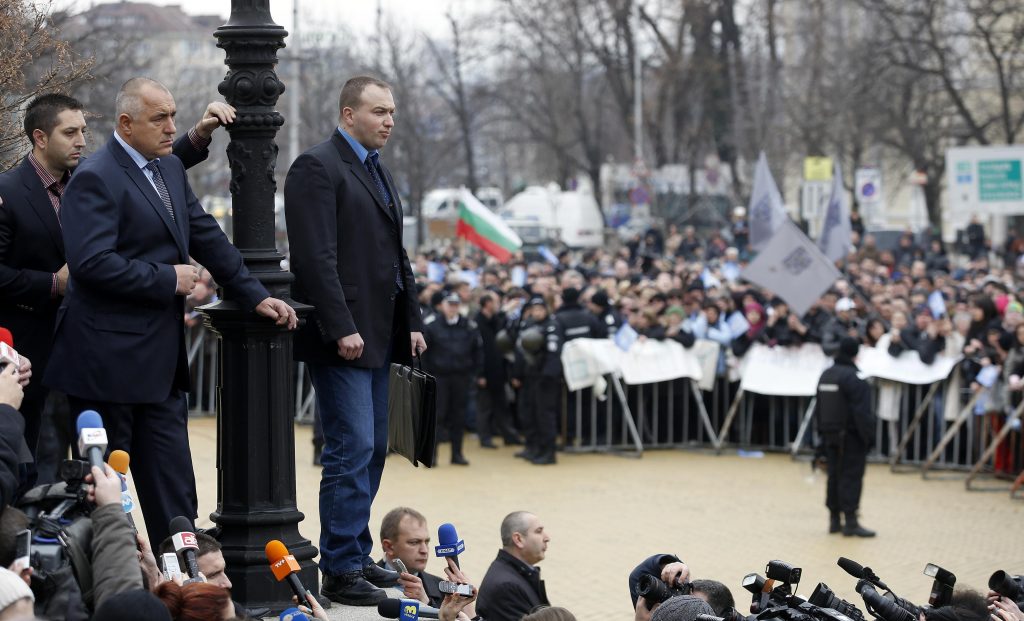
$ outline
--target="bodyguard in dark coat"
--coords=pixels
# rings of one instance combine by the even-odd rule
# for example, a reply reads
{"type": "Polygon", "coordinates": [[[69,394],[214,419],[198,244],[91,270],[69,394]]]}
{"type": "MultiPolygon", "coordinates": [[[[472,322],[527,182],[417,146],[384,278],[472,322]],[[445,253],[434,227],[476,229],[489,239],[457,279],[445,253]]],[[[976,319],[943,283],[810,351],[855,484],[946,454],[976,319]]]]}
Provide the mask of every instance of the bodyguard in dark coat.
{"type": "Polygon", "coordinates": [[[455,465],[469,465],[462,452],[466,408],[471,381],[478,377],[483,365],[483,346],[479,330],[475,322],[459,315],[460,297],[452,292],[443,301],[441,314],[429,317],[424,323],[424,336],[430,348],[424,359],[428,370],[435,375],[437,388],[436,406],[438,418],[438,426],[447,428],[451,445],[451,463],[455,465]]]}
{"type": "Polygon", "coordinates": [[[506,393],[507,373],[507,363],[504,355],[497,343],[497,336],[506,324],[506,317],[499,309],[499,300],[494,292],[486,292],[479,300],[480,309],[475,318],[482,339],[483,367],[478,377],[477,430],[482,448],[496,448],[492,438],[496,434],[501,435],[506,445],[519,443],[516,432],[511,423],[506,393]]]}
{"type": "Polygon", "coordinates": [[[540,296],[528,300],[523,312],[527,319],[523,324],[516,346],[516,361],[512,374],[522,387],[520,398],[521,402],[522,424],[526,445],[523,452],[515,454],[537,465],[556,464],[555,446],[560,409],[561,379],[562,375],[561,354],[563,335],[559,322],[549,314],[546,302],[540,296]]]}
{"type": "Polygon", "coordinates": [[[857,514],[862,490],[867,454],[873,442],[876,426],[876,417],[873,411],[870,389],[866,381],[860,378],[854,361],[859,347],[857,340],[845,336],[841,341],[832,366],[823,373],[818,384],[815,420],[821,443],[819,451],[823,453],[827,463],[828,478],[826,504],[830,512],[830,533],[842,531],[845,536],[873,537],[876,533],[859,525],[857,514]],[[841,524],[841,516],[845,518],[845,524],[841,524]]]}

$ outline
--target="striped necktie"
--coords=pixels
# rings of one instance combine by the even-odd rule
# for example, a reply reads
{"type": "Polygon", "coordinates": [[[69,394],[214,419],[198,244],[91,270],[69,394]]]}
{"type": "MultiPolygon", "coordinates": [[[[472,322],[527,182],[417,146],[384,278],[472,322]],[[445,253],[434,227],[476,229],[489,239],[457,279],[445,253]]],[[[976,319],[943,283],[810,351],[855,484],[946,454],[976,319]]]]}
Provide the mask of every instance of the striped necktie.
{"type": "Polygon", "coordinates": [[[168,190],[161,172],[157,164],[158,160],[152,160],[144,167],[152,173],[153,181],[154,185],[172,220],[176,222],[176,218],[168,190]]]}

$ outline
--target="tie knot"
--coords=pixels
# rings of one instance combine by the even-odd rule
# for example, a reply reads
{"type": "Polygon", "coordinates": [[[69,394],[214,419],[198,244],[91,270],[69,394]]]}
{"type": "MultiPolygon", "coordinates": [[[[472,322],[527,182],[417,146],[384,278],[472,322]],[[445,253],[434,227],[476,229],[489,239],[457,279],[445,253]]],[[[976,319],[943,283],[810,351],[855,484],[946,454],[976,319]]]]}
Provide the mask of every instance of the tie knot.
{"type": "Polygon", "coordinates": [[[379,152],[372,152],[367,154],[367,162],[374,166],[378,166],[379,152]]]}
{"type": "Polygon", "coordinates": [[[155,159],[148,162],[145,166],[146,169],[154,173],[159,173],[158,165],[159,159],[155,159]]]}

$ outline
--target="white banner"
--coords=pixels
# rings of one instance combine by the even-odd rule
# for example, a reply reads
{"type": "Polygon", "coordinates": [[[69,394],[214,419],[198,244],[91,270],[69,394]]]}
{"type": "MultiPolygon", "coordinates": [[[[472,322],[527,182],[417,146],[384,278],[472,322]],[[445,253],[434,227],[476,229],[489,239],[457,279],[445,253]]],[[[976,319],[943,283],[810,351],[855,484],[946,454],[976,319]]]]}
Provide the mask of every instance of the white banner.
{"type": "Polygon", "coordinates": [[[634,343],[628,352],[624,352],[609,339],[575,339],[565,344],[561,356],[567,388],[572,391],[601,385],[600,378],[606,374],[620,373],[626,384],[634,385],[667,381],[682,378],[692,378],[699,381],[703,376],[700,359],[692,352],[675,341],[644,340],[634,343]]]}
{"type": "Polygon", "coordinates": [[[912,385],[929,385],[947,378],[962,358],[962,356],[951,357],[939,354],[931,365],[924,364],[916,351],[905,351],[898,357],[891,356],[886,349],[880,347],[872,348],[862,346],[857,359],[856,364],[864,375],[912,385]]]}
{"type": "Polygon", "coordinates": [[[752,346],[740,362],[740,386],[742,390],[759,394],[781,396],[812,396],[816,394],[818,381],[822,372],[832,364],[831,359],[824,354],[820,346],[816,344],[805,344],[799,347],[770,347],[759,343],[752,346]]]}

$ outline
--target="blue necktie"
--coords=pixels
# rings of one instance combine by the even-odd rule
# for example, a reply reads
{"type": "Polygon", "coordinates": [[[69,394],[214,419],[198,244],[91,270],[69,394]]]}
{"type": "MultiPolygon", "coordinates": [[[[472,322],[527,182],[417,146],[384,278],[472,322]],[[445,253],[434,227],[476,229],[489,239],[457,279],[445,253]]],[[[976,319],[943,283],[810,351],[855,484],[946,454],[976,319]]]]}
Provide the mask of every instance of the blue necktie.
{"type": "Polygon", "coordinates": [[[163,177],[157,164],[158,160],[152,160],[144,167],[151,172],[156,190],[169,214],[172,220],[176,222],[175,215],[169,193],[163,177]]]}
{"type": "Polygon", "coordinates": [[[378,167],[379,153],[369,153],[364,163],[371,178],[374,182],[377,188],[379,193],[388,209],[392,212],[392,199],[386,185],[383,181],[378,171],[378,167]]]}

